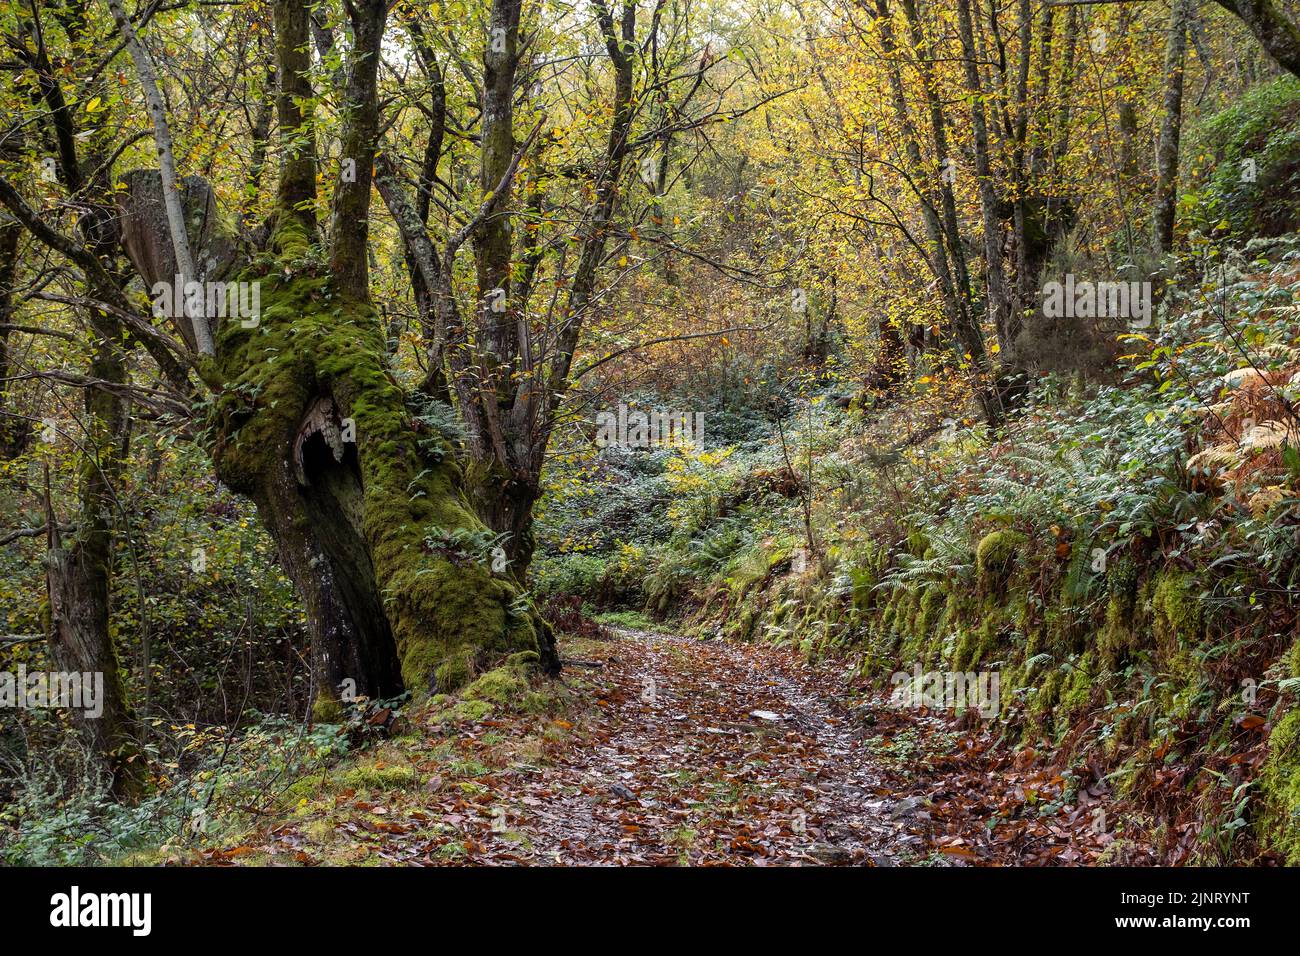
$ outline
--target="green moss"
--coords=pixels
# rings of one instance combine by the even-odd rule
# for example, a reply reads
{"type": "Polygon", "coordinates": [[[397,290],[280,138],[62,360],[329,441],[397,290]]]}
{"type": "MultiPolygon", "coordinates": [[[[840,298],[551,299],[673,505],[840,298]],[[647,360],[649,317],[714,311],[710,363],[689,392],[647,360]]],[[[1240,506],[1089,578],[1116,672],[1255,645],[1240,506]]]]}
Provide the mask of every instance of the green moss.
{"type": "Polygon", "coordinates": [[[1059,668],[1052,668],[1043,673],[1038,681],[1036,689],[1029,702],[1030,728],[1039,732],[1050,728],[1055,706],[1060,696],[1061,688],[1065,680],[1065,673],[1059,668]]]}
{"type": "Polygon", "coordinates": [[[1262,810],[1257,822],[1257,830],[1262,844],[1278,852],[1288,865],[1300,865],[1300,709],[1293,710],[1276,725],[1269,737],[1269,756],[1259,776],[1262,810]]]}
{"type": "Polygon", "coordinates": [[[899,605],[897,600],[890,600],[885,605],[878,618],[878,625],[877,630],[881,635],[886,634],[893,628],[895,619],[899,605]]]}
{"type": "Polygon", "coordinates": [[[987,610],[976,617],[974,623],[960,630],[951,655],[951,662],[955,670],[963,670],[970,669],[985,661],[997,659],[1005,659],[1002,637],[1006,628],[1005,614],[987,610]]]}
{"type": "Polygon", "coordinates": [[[1092,654],[1084,654],[1073,662],[1062,687],[1058,707],[1058,730],[1067,730],[1071,719],[1082,714],[1091,700],[1096,686],[1095,662],[1092,654]]]}
{"type": "Polygon", "coordinates": [[[854,609],[861,612],[869,611],[874,607],[875,587],[879,580],[878,572],[870,563],[869,557],[867,564],[857,563],[848,566],[847,571],[852,587],[851,603],[854,609]]]}
{"type": "Polygon", "coordinates": [[[1133,624],[1133,612],[1134,602],[1131,594],[1112,593],[1107,600],[1104,623],[1098,635],[1097,643],[1098,649],[1107,668],[1115,671],[1126,662],[1137,646],[1133,624]]]}
{"type": "Polygon", "coordinates": [[[312,705],[312,718],[315,723],[337,723],[341,721],[344,711],[340,702],[322,689],[318,694],[312,705]]]}
{"type": "Polygon", "coordinates": [[[476,700],[462,700],[456,703],[446,715],[449,720],[455,723],[465,722],[474,723],[482,720],[491,714],[494,709],[493,703],[486,700],[478,699],[476,700]]]}
{"type": "Polygon", "coordinates": [[[425,668],[433,668],[436,686],[445,693],[465,685],[473,678],[476,655],[473,648],[461,648],[454,652],[443,654],[435,645],[425,645],[412,649],[409,659],[403,662],[404,676],[408,667],[417,672],[423,672],[425,668]]]}
{"type": "Polygon", "coordinates": [[[1293,678],[1300,678],[1300,638],[1293,642],[1293,643],[1286,656],[1287,664],[1289,672],[1289,676],[1293,678]]]}
{"type": "Polygon", "coordinates": [[[978,576],[981,583],[994,588],[1001,588],[1009,577],[1016,558],[1027,541],[1025,535],[1010,529],[1002,529],[990,533],[980,540],[976,549],[976,567],[978,576]]]}
{"type": "Polygon", "coordinates": [[[530,678],[539,662],[536,652],[519,652],[508,657],[502,665],[480,675],[454,696],[437,695],[429,700],[437,721],[455,723],[480,721],[498,709],[541,711],[549,705],[547,696],[533,690],[530,678]]]}
{"type": "Polygon", "coordinates": [[[922,594],[915,626],[916,633],[921,636],[931,636],[934,632],[935,626],[946,603],[947,596],[939,585],[931,585],[924,590],[922,594]]]}
{"type": "Polygon", "coordinates": [[[939,619],[938,626],[940,631],[946,633],[955,629],[970,618],[971,604],[966,594],[959,588],[954,588],[948,591],[942,614],[939,619]]]}
{"type": "Polygon", "coordinates": [[[950,658],[950,662],[954,670],[965,670],[972,666],[979,656],[979,636],[974,628],[963,628],[956,632],[956,638],[950,658]]]}
{"type": "Polygon", "coordinates": [[[1200,600],[1200,590],[1193,574],[1175,569],[1166,569],[1155,578],[1151,593],[1152,625],[1161,659],[1168,663],[1183,655],[1184,648],[1199,641],[1204,632],[1204,615],[1200,600]]]}
{"type": "Polygon", "coordinates": [[[526,652],[513,655],[501,666],[482,675],[462,691],[462,698],[470,700],[482,700],[495,704],[511,704],[519,701],[529,688],[528,675],[530,667],[537,664],[537,654],[526,652]]]}
{"type": "Polygon", "coordinates": [[[335,824],[328,820],[314,820],[307,823],[302,829],[304,834],[315,843],[322,844],[330,842],[333,838],[335,830],[335,824]]]}
{"type": "Polygon", "coordinates": [[[1060,660],[1070,655],[1081,651],[1081,639],[1084,633],[1083,620],[1077,610],[1060,604],[1049,605],[1044,611],[1041,628],[1035,630],[1027,650],[1029,654],[1047,653],[1060,660]]]}
{"type": "Polygon", "coordinates": [[[332,781],[336,789],[384,791],[419,788],[423,781],[421,776],[415,768],[409,765],[378,766],[373,764],[362,764],[351,767],[332,781]]]}
{"type": "Polygon", "coordinates": [[[302,228],[293,217],[280,217],[272,245],[276,255],[255,262],[242,278],[261,283],[262,313],[255,329],[227,321],[218,330],[218,359],[205,362],[202,372],[217,396],[209,418],[210,445],[220,479],[262,505],[285,478],[295,435],[306,409],[319,397],[330,397],[340,418],[353,420],[361,490],[360,528],[396,642],[404,685],[417,695],[461,686],[502,657],[518,651],[551,652],[553,637],[510,579],[494,575],[485,562],[454,560],[425,545],[431,533],[484,530],[465,497],[463,476],[446,437],[421,431],[388,364],[384,329],[370,305],[337,297],[302,228]]]}

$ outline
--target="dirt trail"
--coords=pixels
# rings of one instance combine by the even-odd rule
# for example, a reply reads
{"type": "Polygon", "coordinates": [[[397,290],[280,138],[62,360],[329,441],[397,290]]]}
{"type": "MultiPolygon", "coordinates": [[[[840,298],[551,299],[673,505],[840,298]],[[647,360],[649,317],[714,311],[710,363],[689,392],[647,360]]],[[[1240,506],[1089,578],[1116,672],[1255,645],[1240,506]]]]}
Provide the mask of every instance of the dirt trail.
{"type": "MultiPolygon", "coordinates": [[[[619,632],[596,678],[602,711],[588,745],[565,752],[536,782],[553,792],[559,776],[569,790],[510,821],[510,828],[526,835],[533,851],[559,861],[723,863],[890,863],[907,840],[887,818],[891,806],[870,761],[860,725],[806,675],[792,674],[789,653],[754,646],[692,640],[643,632],[619,632]]],[[[525,789],[521,806],[533,805],[525,789]]]]}
{"type": "Polygon", "coordinates": [[[568,666],[560,682],[541,686],[543,706],[447,724],[417,713],[405,732],[324,773],[284,815],[271,814],[241,846],[202,851],[202,860],[219,864],[242,863],[434,865],[443,864],[751,865],[1050,864],[1093,861],[1113,837],[1091,824],[1107,797],[1099,788],[1073,793],[1074,777],[1038,760],[1032,748],[1016,752],[995,745],[996,723],[962,727],[952,715],[899,709],[862,695],[854,705],[842,664],[811,667],[790,649],[618,630],[608,639],[567,644],[568,666]]]}

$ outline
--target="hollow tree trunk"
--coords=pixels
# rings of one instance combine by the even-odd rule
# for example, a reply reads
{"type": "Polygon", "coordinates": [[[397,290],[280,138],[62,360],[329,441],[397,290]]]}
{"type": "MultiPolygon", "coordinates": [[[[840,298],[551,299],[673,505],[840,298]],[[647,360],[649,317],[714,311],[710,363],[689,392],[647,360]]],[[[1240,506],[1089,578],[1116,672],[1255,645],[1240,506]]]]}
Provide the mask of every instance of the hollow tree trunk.
{"type": "Polygon", "coordinates": [[[311,641],[312,693],[315,718],[329,721],[339,715],[338,702],[353,695],[385,700],[403,689],[394,637],[375,583],[374,569],[358,524],[361,495],[356,454],[350,450],[339,460],[324,439],[324,427],[339,428],[332,417],[322,421],[321,414],[333,416],[333,402],[321,398],[307,410],[297,432],[278,435],[278,447],[267,456],[265,469],[247,489],[276,544],[280,563],[303,602],[311,641]]]}
{"type": "MultiPolygon", "coordinates": [[[[215,395],[205,434],[217,475],[228,487],[252,497],[306,608],[313,639],[314,711],[321,717],[333,716],[345,691],[385,696],[404,687],[417,695],[454,689],[506,656],[523,655],[546,671],[559,670],[553,634],[511,579],[492,571],[491,534],[470,509],[451,440],[432,423],[453,415],[416,415],[388,365],[385,331],[369,299],[366,230],[378,118],[377,71],[387,11],[384,0],[366,0],[347,6],[352,34],[340,143],[348,175],[335,182],[329,240],[323,242],[315,219],[317,175],[306,4],[303,0],[275,0],[277,107],[283,151],[277,200],[267,223],[268,245],[255,262],[232,276],[237,282],[258,283],[261,308],[256,322],[226,320],[216,328],[216,356],[201,363],[201,374],[215,395]]],[[[132,256],[145,279],[153,282],[157,256],[132,256]]],[[[122,218],[135,219],[128,202],[122,218]]]]}
{"type": "MultiPolygon", "coordinates": [[[[508,577],[492,571],[491,536],[468,505],[450,441],[414,416],[387,365],[381,323],[369,305],[334,294],[332,276],[322,263],[286,277],[282,265],[254,267],[241,278],[262,283],[260,326],[251,330],[231,321],[218,334],[218,359],[206,374],[220,397],[214,411],[213,457],[221,480],[254,500],[307,607],[316,646],[317,714],[329,715],[342,679],[355,679],[358,692],[387,694],[401,685],[418,693],[452,690],[506,655],[529,651],[548,672],[559,668],[552,634],[508,577]]],[[[273,242],[281,262],[301,261],[308,251],[306,235],[292,220],[283,219],[273,242]]]]}

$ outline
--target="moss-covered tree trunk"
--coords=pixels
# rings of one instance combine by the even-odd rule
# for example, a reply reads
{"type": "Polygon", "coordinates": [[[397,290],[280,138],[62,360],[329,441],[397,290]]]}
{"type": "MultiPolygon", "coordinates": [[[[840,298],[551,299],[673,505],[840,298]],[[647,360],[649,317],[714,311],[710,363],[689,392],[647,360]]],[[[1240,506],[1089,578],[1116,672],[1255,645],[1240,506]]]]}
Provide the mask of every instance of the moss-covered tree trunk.
{"type": "MultiPolygon", "coordinates": [[[[314,713],[329,719],[351,693],[384,698],[405,689],[420,694],[454,689],[509,655],[524,653],[545,671],[559,670],[553,635],[512,580],[493,570],[492,535],[469,506],[455,447],[438,425],[454,418],[451,408],[429,410],[427,394],[405,392],[390,366],[382,324],[371,304],[368,285],[368,218],[378,117],[377,70],[387,12],[385,0],[363,0],[348,7],[351,39],[341,145],[345,176],[335,169],[330,230],[324,235],[317,221],[317,168],[305,0],[276,0],[274,11],[282,166],[265,249],[227,280],[258,284],[259,314],[218,320],[214,356],[199,361],[200,373],[214,394],[205,436],[219,479],[253,500],[303,603],[312,641],[314,713]]],[[[173,275],[164,244],[132,241],[136,267],[149,283],[173,275]]],[[[122,219],[151,233],[141,202],[149,184],[135,181],[122,219]]],[[[223,247],[223,236],[196,239],[196,248],[223,247]]]]}
{"type": "Polygon", "coordinates": [[[548,670],[558,666],[552,635],[509,579],[493,572],[487,532],[463,497],[461,473],[450,440],[414,412],[388,366],[380,320],[368,304],[337,294],[333,271],[317,260],[297,224],[287,221],[278,229],[271,254],[245,273],[245,281],[261,281],[262,313],[256,329],[231,321],[218,334],[218,357],[205,373],[220,396],[214,410],[213,455],[220,479],[254,499],[306,606],[313,636],[318,714],[328,715],[345,679],[354,679],[358,693],[388,695],[403,686],[416,692],[449,691],[507,654],[531,650],[548,670]]]}
{"type": "MultiPolygon", "coordinates": [[[[265,249],[229,280],[258,284],[259,315],[220,319],[215,326],[215,356],[199,361],[202,376],[215,395],[205,436],[220,480],[253,500],[303,603],[311,637],[314,713],[330,719],[350,694],[388,697],[404,689],[420,694],[454,689],[507,656],[523,652],[548,672],[559,669],[553,635],[511,579],[493,570],[492,535],[468,505],[455,447],[436,423],[451,421],[452,411],[412,405],[390,366],[383,329],[368,295],[368,219],[377,119],[377,69],[387,12],[385,0],[364,0],[347,8],[352,30],[341,143],[343,170],[334,170],[331,227],[325,236],[317,223],[317,172],[306,4],[301,0],[276,0],[274,11],[282,166],[265,249]]],[[[150,284],[174,274],[163,243],[143,241],[156,232],[142,202],[150,184],[134,180],[123,213],[136,267],[150,284]]],[[[223,245],[221,235],[196,239],[196,249],[223,245]]]]}

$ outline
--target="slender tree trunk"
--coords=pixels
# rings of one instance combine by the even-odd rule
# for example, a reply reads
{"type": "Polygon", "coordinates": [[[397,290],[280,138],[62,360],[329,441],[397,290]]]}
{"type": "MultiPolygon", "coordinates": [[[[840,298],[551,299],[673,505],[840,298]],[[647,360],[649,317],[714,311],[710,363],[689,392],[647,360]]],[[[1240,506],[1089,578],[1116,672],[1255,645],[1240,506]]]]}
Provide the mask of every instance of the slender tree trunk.
{"type": "MultiPolygon", "coordinates": [[[[957,313],[950,344],[959,364],[969,364],[976,377],[987,375],[990,369],[982,331],[975,313],[971,282],[951,178],[955,173],[955,160],[948,152],[947,123],[929,60],[931,52],[923,31],[915,0],[902,1],[927,103],[935,154],[948,168],[940,173],[938,187],[941,199],[942,225],[955,280],[957,313]]],[[[1001,403],[992,382],[975,382],[973,388],[985,420],[994,425],[1002,416],[1001,403]]]]}
{"type": "Polygon", "coordinates": [[[1193,0],[1175,0],[1171,13],[1167,36],[1165,60],[1166,85],[1163,106],[1163,113],[1156,154],[1156,183],[1153,213],[1152,252],[1158,258],[1172,252],[1177,197],[1187,29],[1193,0]]]}
{"type": "MultiPolygon", "coordinates": [[[[137,743],[135,714],[129,704],[120,663],[109,629],[112,570],[112,528],[121,508],[115,493],[124,469],[123,434],[126,428],[126,404],[120,395],[105,388],[86,389],[82,434],[77,436],[80,447],[79,502],[76,530],[66,541],[59,533],[59,522],[47,493],[48,552],[46,557],[50,656],[56,670],[94,675],[103,682],[97,717],[75,710],[70,713],[92,752],[106,766],[113,794],[129,801],[145,791],[147,768],[137,743]]],[[[119,323],[100,312],[91,317],[96,336],[89,377],[111,385],[124,385],[127,379],[119,323]]]]}
{"type": "Polygon", "coordinates": [[[330,266],[336,289],[351,300],[369,301],[369,236],[368,223],[375,151],[378,133],[379,109],[376,88],[382,41],[386,22],[387,0],[357,0],[347,6],[352,25],[352,42],[345,93],[346,111],[341,147],[341,167],[334,193],[330,235],[330,266]]]}
{"type": "Polygon", "coordinates": [[[987,120],[983,102],[985,94],[981,83],[969,0],[957,0],[959,33],[963,49],[963,64],[967,88],[970,95],[974,157],[981,205],[986,276],[987,314],[992,318],[1002,350],[1010,356],[1014,349],[1014,340],[1018,329],[1013,322],[1004,262],[1001,205],[994,178],[987,120]]]}
{"type": "Polygon", "coordinates": [[[272,5],[275,36],[276,74],[279,85],[276,107],[283,153],[274,216],[294,221],[308,244],[317,237],[316,204],[316,150],[314,136],[310,133],[314,92],[310,81],[311,57],[308,47],[309,32],[307,4],[278,0],[272,5]]]}
{"type": "Polygon", "coordinates": [[[12,332],[8,327],[14,320],[13,290],[17,274],[19,241],[22,229],[16,221],[0,222],[0,459],[11,459],[22,453],[31,430],[27,422],[17,417],[10,406],[10,389],[8,380],[10,373],[10,340],[12,332]]]}
{"type": "MultiPolygon", "coordinates": [[[[162,182],[162,194],[168,229],[179,275],[176,280],[183,288],[186,282],[199,278],[191,251],[186,223],[183,213],[170,130],[162,97],[151,58],[137,34],[120,0],[108,0],[109,7],[134,63],[152,123],[162,182]]],[[[210,356],[214,353],[212,332],[201,310],[194,310],[189,296],[185,296],[186,315],[192,327],[198,354],[210,356]]]]}
{"type": "MultiPolygon", "coordinates": [[[[963,320],[964,301],[959,298],[945,246],[943,227],[940,221],[938,209],[942,202],[938,185],[933,177],[924,177],[929,187],[917,190],[925,226],[928,245],[927,252],[932,271],[937,279],[946,317],[951,328],[956,329],[963,320]]],[[[884,55],[895,115],[903,129],[905,152],[915,176],[924,176],[925,165],[919,144],[919,137],[912,121],[899,69],[896,64],[897,46],[893,31],[891,14],[885,0],[876,0],[881,44],[884,55]]]]}
{"type": "MultiPolygon", "coordinates": [[[[532,509],[540,494],[540,472],[534,473],[530,451],[531,422],[512,420],[511,410],[519,383],[520,322],[527,305],[514,296],[513,269],[512,215],[487,216],[474,235],[478,299],[474,306],[477,333],[482,342],[473,371],[461,367],[454,378],[462,409],[469,410],[470,444],[476,462],[470,475],[477,511],[494,531],[506,535],[503,545],[511,574],[522,580],[533,552],[532,509]]],[[[489,16],[489,36],[485,46],[482,108],[484,120],[478,184],[484,197],[502,189],[497,208],[508,209],[513,193],[513,178],[507,175],[517,151],[512,121],[522,0],[492,0],[489,16]]]]}
{"type": "MultiPolygon", "coordinates": [[[[116,649],[109,628],[113,563],[112,532],[122,508],[116,496],[128,452],[129,432],[124,388],[129,385],[125,350],[132,342],[118,317],[94,308],[83,313],[92,339],[83,410],[74,433],[78,456],[76,529],[65,538],[60,532],[47,477],[45,498],[48,541],[46,563],[48,655],[55,669],[99,676],[103,686],[92,716],[73,708],[71,715],[92,755],[107,769],[114,794],[129,799],[138,796],[147,786],[147,769],[135,738],[136,727],[116,649]]],[[[78,209],[77,239],[58,233],[1,178],[0,200],[32,236],[77,265],[85,276],[87,296],[127,311],[130,307],[111,268],[121,249],[117,239],[109,152],[108,111],[87,115],[70,108],[62,85],[76,75],[75,70],[56,68],[46,48],[38,7],[32,6],[35,27],[17,58],[31,70],[48,112],[44,115],[58,147],[57,175],[69,198],[68,207],[78,209]]],[[[90,18],[84,4],[72,2],[58,19],[73,44],[90,52],[99,38],[86,28],[90,18]]],[[[10,296],[14,274],[0,275],[0,295],[10,296]]]]}
{"type": "MultiPolygon", "coordinates": [[[[479,173],[480,191],[485,197],[505,183],[506,194],[499,199],[501,209],[509,206],[513,184],[504,176],[514,156],[513,110],[521,0],[493,0],[489,18],[489,35],[485,46],[482,109],[484,121],[479,173]]],[[[489,392],[498,392],[502,400],[508,401],[518,344],[517,312],[511,301],[511,223],[509,215],[489,216],[475,234],[474,243],[478,290],[479,328],[484,331],[490,344],[485,353],[489,392]]]]}
{"type": "MultiPolygon", "coordinates": [[[[1014,204],[1014,216],[1018,327],[1037,327],[1043,320],[1038,290],[1043,273],[1054,250],[1073,222],[1074,207],[1071,195],[1061,193],[1061,185],[1048,179],[1060,166],[1068,150],[1069,105],[1072,96],[1080,21],[1077,9],[1069,9],[1058,53],[1056,40],[1054,10],[1044,6],[1040,27],[1036,97],[1027,107],[1032,113],[1025,118],[1025,135],[1032,138],[1027,151],[1027,164],[1018,197],[1014,204]],[[1061,71],[1053,93],[1052,67],[1058,60],[1061,71]],[[1058,108],[1053,110],[1053,95],[1058,108]]],[[[1025,363],[1018,357],[1017,364],[1023,367],[1025,363]]]]}
{"type": "MultiPolygon", "coordinates": [[[[977,368],[986,368],[987,360],[982,334],[973,311],[973,298],[966,254],[963,244],[952,184],[941,171],[938,185],[945,238],[956,281],[958,309],[958,320],[954,328],[958,356],[968,355],[977,368]]],[[[955,157],[950,156],[947,137],[947,120],[934,82],[933,71],[927,58],[931,55],[929,45],[924,36],[915,0],[902,0],[926,98],[936,158],[946,164],[955,164],[955,157]]],[[[955,165],[947,165],[948,175],[955,175],[955,165]]]]}
{"type": "Polygon", "coordinates": [[[1135,24],[1134,13],[1128,5],[1121,5],[1119,13],[1118,32],[1125,45],[1116,70],[1121,89],[1117,101],[1117,123],[1120,134],[1120,180],[1126,197],[1132,196],[1139,173],[1136,143],[1138,133],[1137,108],[1133,96],[1138,81],[1131,54],[1132,49],[1130,34],[1135,24]]]}

